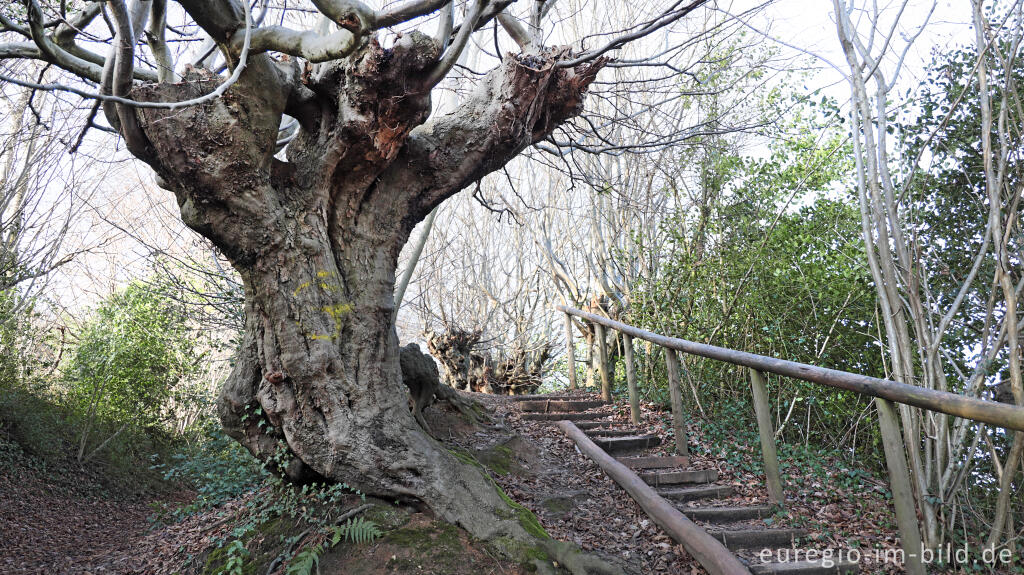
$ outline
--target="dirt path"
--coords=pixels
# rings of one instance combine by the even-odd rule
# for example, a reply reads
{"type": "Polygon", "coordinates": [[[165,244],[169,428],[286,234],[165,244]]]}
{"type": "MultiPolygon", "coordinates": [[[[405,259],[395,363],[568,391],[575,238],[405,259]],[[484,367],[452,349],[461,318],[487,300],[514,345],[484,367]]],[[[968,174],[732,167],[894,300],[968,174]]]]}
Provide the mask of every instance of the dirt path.
{"type": "Polygon", "coordinates": [[[137,501],[122,501],[75,493],[75,489],[44,483],[36,471],[22,467],[5,467],[0,470],[0,572],[13,575],[32,574],[91,574],[110,573],[109,558],[126,555],[134,540],[141,536],[148,527],[147,516],[151,513],[147,504],[137,501]]]}

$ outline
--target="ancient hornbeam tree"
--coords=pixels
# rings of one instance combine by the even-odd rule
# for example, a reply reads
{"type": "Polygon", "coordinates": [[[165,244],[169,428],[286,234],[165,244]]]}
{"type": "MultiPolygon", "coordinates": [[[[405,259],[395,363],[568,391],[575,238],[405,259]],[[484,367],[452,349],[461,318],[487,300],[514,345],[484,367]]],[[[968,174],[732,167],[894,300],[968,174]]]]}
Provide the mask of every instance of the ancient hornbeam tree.
{"type": "Polygon", "coordinates": [[[40,59],[74,77],[65,84],[19,83],[38,89],[63,90],[94,98],[131,153],[153,168],[161,185],[176,196],[183,222],[222,249],[240,275],[245,287],[246,327],[237,363],[221,394],[219,410],[225,429],[261,460],[285,457],[287,475],[294,479],[329,478],[378,495],[422,500],[440,516],[483,538],[527,535],[488,480],[427,435],[414,420],[402,380],[393,316],[396,261],[414,226],[442,201],[494,171],[581,111],[586,91],[607,61],[608,52],[682,18],[706,0],[666,2],[650,19],[603,38],[603,44],[589,51],[544,46],[543,24],[556,0],[537,0],[513,14],[514,0],[411,0],[379,11],[357,0],[316,0],[290,9],[269,1],[250,7],[236,0],[119,0],[83,3],[80,12],[63,14],[65,4],[28,0],[0,13],[5,37],[23,37],[0,45],[0,58],[40,59]],[[474,31],[500,25],[519,47],[470,88],[455,113],[431,118],[431,92],[452,69],[474,31]],[[175,62],[168,36],[167,16],[183,17],[186,28],[202,30],[211,48],[188,67],[175,62]],[[420,21],[432,34],[407,29],[383,44],[382,29],[420,21]],[[320,20],[315,30],[287,26],[312,13],[320,20]],[[94,50],[108,27],[111,39],[105,55],[94,50]]]}

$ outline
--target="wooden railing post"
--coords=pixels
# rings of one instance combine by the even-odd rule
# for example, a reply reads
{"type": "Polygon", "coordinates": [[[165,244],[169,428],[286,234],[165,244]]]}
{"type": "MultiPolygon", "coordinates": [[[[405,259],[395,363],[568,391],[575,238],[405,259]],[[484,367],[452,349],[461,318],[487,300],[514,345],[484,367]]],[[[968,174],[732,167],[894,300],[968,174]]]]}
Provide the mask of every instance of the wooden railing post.
{"type": "Polygon", "coordinates": [[[785,500],[780,473],[775,440],[775,432],[771,418],[771,412],[764,375],[757,370],[749,369],[753,402],[758,428],[769,496],[773,502],[781,506],[785,506],[785,500]]]}
{"type": "Polygon", "coordinates": [[[922,542],[916,511],[916,506],[906,459],[905,449],[894,405],[888,400],[881,398],[875,398],[883,446],[890,479],[890,484],[898,527],[904,554],[904,570],[911,575],[922,575],[926,573],[922,558],[923,551],[922,542]]]}
{"type": "Polygon", "coordinates": [[[630,414],[631,422],[635,425],[640,424],[640,414],[638,392],[635,372],[633,342],[630,336],[623,334],[623,340],[625,359],[625,365],[630,407],[630,414]]]}
{"type": "Polygon", "coordinates": [[[595,323],[595,338],[597,339],[599,371],[601,379],[602,393],[602,399],[607,402],[611,402],[611,380],[608,368],[608,357],[607,342],[605,336],[605,328],[600,324],[595,323]]]}
{"type": "Polygon", "coordinates": [[[570,314],[565,314],[565,324],[567,343],[567,368],[569,384],[569,390],[576,390],[578,386],[577,384],[576,371],[575,351],[572,321],[570,314]]]}
{"type": "Polygon", "coordinates": [[[688,456],[688,440],[686,428],[685,414],[683,410],[682,397],[680,386],[680,368],[678,356],[674,350],[664,347],[669,385],[673,422],[673,430],[676,440],[676,453],[682,456],[688,456]]]}

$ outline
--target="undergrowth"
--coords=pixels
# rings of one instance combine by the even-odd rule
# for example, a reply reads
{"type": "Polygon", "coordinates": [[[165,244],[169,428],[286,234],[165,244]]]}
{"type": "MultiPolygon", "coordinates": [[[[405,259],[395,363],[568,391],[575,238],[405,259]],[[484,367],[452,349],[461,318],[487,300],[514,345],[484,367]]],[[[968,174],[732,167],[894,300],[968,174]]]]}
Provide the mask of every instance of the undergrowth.
{"type": "Polygon", "coordinates": [[[170,511],[157,518],[179,520],[189,515],[214,509],[255,490],[260,490],[256,496],[246,498],[244,505],[229,518],[231,529],[215,538],[202,566],[203,575],[248,575],[260,568],[269,573],[282,571],[288,575],[309,575],[317,570],[321,555],[341,542],[366,543],[379,537],[382,532],[376,523],[358,515],[358,511],[370,507],[364,504],[345,514],[353,499],[359,502],[365,501],[363,494],[345,484],[312,483],[297,485],[284,480],[279,472],[288,466],[288,451],[282,447],[265,468],[257,463],[245,449],[224,434],[217,426],[211,424],[204,432],[202,442],[173,456],[170,464],[157,466],[168,480],[187,482],[195,488],[198,497],[191,503],[170,511]]]}
{"type": "Polygon", "coordinates": [[[175,452],[167,464],[155,463],[152,468],[160,472],[165,480],[185,483],[196,490],[196,498],[192,503],[169,511],[172,518],[178,519],[222,505],[228,501],[256,489],[266,481],[269,475],[265,470],[238,442],[227,436],[217,422],[210,421],[203,428],[196,443],[184,446],[175,452]]]}
{"type": "Polygon", "coordinates": [[[77,446],[84,422],[77,410],[41,393],[30,390],[19,384],[0,386],[0,442],[7,444],[0,451],[0,463],[9,469],[16,463],[19,467],[46,476],[51,483],[76,493],[110,496],[156,494],[168,492],[172,487],[160,474],[150,469],[151,461],[167,458],[175,448],[177,440],[160,428],[135,426],[121,422],[99,419],[90,423],[96,436],[110,438],[109,442],[90,459],[81,463],[76,458],[77,446]]]}

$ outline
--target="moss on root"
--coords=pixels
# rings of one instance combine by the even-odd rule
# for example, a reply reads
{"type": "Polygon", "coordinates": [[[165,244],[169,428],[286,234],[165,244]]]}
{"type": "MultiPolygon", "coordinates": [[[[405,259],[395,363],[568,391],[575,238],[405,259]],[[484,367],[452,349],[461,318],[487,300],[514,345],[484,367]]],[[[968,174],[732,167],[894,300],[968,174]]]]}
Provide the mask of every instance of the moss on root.
{"type": "MultiPolygon", "coordinates": [[[[495,514],[504,519],[516,518],[527,533],[539,539],[550,539],[550,535],[545,530],[534,513],[528,509],[512,500],[501,488],[487,472],[488,468],[483,465],[478,459],[468,452],[460,450],[449,450],[454,456],[465,463],[472,465],[483,471],[486,476],[508,507],[508,509],[495,509],[495,514]]],[[[512,452],[509,448],[502,446],[497,446],[488,451],[506,452],[510,462],[512,452]]]]}
{"type": "Polygon", "coordinates": [[[461,553],[461,548],[458,528],[443,521],[434,521],[425,527],[410,527],[397,529],[386,534],[383,539],[384,542],[411,549],[422,555],[421,560],[429,559],[433,563],[442,560],[453,560],[458,558],[461,553]]]}
{"type": "Polygon", "coordinates": [[[512,500],[508,496],[500,487],[495,484],[495,487],[503,500],[509,507],[510,511],[502,510],[495,510],[499,517],[507,519],[516,518],[527,533],[539,539],[545,540],[551,538],[550,536],[540,523],[536,515],[528,509],[512,500]]]}
{"type": "Polygon", "coordinates": [[[497,474],[504,476],[508,475],[513,472],[515,463],[513,459],[514,453],[511,449],[503,445],[500,445],[481,451],[477,454],[477,458],[483,466],[497,474]]]}

